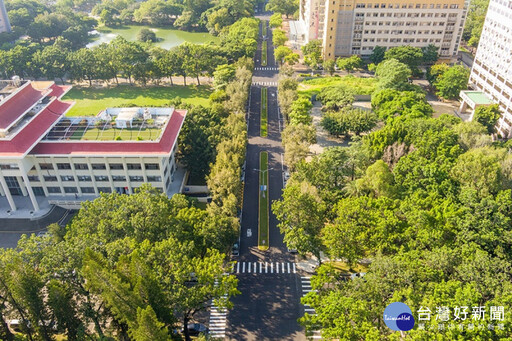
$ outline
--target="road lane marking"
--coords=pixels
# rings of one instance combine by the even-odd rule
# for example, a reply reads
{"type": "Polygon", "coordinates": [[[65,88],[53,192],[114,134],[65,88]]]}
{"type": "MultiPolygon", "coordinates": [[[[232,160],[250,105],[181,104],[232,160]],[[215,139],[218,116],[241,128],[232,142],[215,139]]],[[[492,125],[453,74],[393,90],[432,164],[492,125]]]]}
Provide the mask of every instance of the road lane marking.
{"type": "Polygon", "coordinates": [[[282,273],[285,273],[285,264],[286,263],[282,262],[282,273]]]}
{"type": "Polygon", "coordinates": [[[248,268],[248,273],[251,273],[251,263],[249,262],[247,262],[248,268]]]}
{"type": "Polygon", "coordinates": [[[242,273],[245,273],[245,262],[243,262],[242,271],[242,273]]]}
{"type": "Polygon", "coordinates": [[[268,273],[268,264],[269,263],[265,262],[265,273],[268,273]]]}
{"type": "Polygon", "coordinates": [[[290,272],[290,263],[287,263],[287,268],[289,274],[290,272]]]}
{"type": "Polygon", "coordinates": [[[258,263],[254,262],[254,273],[258,272],[257,271],[257,264],[258,263]]]}
{"type": "Polygon", "coordinates": [[[271,264],[271,273],[273,273],[273,262],[269,264],[271,264]]]}
{"type": "Polygon", "coordinates": [[[296,266],[294,262],[293,265],[293,273],[296,273],[296,266]]]}
{"type": "Polygon", "coordinates": [[[280,263],[276,262],[276,273],[279,273],[279,264],[280,263]]]}
{"type": "Polygon", "coordinates": [[[237,262],[237,268],[236,272],[239,273],[239,272],[240,268],[239,270],[240,264],[241,263],[237,262]]]}
{"type": "Polygon", "coordinates": [[[259,273],[262,273],[262,264],[263,263],[259,262],[259,273]]]}

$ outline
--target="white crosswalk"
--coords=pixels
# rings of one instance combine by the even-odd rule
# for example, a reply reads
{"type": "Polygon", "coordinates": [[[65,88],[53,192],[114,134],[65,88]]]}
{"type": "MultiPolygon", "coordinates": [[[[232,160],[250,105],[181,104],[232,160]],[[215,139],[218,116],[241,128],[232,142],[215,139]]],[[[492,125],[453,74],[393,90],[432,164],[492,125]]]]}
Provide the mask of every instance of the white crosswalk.
{"type": "MultiPolygon", "coordinates": [[[[310,291],[316,292],[316,290],[312,290],[311,283],[311,277],[305,276],[301,276],[302,297],[306,296],[310,291]]],[[[317,340],[322,339],[321,332],[320,330],[307,330],[306,333],[307,338],[311,340],[317,340]]],[[[304,312],[310,315],[316,315],[315,309],[308,305],[304,305],[304,312]]]]}
{"type": "Polygon", "coordinates": [[[256,273],[265,274],[286,274],[297,273],[296,263],[284,262],[237,262],[233,264],[232,271],[234,273],[247,273],[258,274],[256,273]]]}
{"type": "Polygon", "coordinates": [[[277,67],[255,67],[255,70],[262,71],[277,71],[280,69],[277,67]]]}
{"type": "MultiPolygon", "coordinates": [[[[225,338],[225,333],[227,320],[226,319],[227,313],[225,309],[219,308],[213,304],[212,304],[210,312],[210,318],[209,322],[210,336],[214,338],[225,338]]],[[[223,299],[227,297],[227,295],[223,295],[223,299]]],[[[219,284],[216,280],[215,285],[219,284]]]]}
{"type": "Polygon", "coordinates": [[[265,86],[269,87],[274,86],[274,87],[278,85],[278,83],[276,82],[254,82],[251,84],[256,85],[265,86]]]}

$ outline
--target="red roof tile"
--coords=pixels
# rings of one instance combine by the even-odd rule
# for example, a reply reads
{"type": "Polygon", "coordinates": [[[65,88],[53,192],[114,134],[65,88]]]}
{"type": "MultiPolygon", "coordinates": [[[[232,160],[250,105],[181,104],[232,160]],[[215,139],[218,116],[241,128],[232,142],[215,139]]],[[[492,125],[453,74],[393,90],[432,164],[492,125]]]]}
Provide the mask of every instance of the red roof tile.
{"type": "Polygon", "coordinates": [[[36,116],[25,126],[10,140],[0,140],[0,156],[20,156],[26,153],[31,146],[32,146],[44,136],[52,125],[74,104],[70,102],[62,102],[58,100],[54,100],[42,111],[36,116]]]}
{"type": "Polygon", "coordinates": [[[66,93],[71,89],[71,86],[61,86],[54,84],[48,88],[52,90],[52,92],[48,95],[53,97],[54,96],[58,98],[59,99],[66,93]]]}
{"type": "Polygon", "coordinates": [[[0,129],[6,129],[22,115],[26,111],[31,107],[39,100],[43,97],[43,92],[37,90],[33,88],[30,83],[22,88],[10,98],[0,103],[0,129]]]}
{"type": "Polygon", "coordinates": [[[186,110],[175,110],[170,118],[160,139],[158,142],[135,141],[131,142],[105,141],[75,141],[71,142],[65,141],[48,141],[40,142],[32,149],[31,154],[50,155],[82,155],[86,154],[91,155],[103,154],[110,155],[130,155],[153,154],[169,154],[171,151],[176,141],[187,112],[186,110]]]}

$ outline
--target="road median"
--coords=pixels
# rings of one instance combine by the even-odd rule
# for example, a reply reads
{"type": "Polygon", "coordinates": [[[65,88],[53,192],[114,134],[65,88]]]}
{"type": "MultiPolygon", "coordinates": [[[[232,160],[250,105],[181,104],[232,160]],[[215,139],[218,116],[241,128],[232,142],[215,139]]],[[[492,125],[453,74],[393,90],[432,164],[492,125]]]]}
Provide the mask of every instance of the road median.
{"type": "Polygon", "coordinates": [[[260,155],[259,186],[259,208],[258,231],[258,248],[261,250],[267,250],[269,245],[269,207],[268,184],[268,152],[261,152],[260,155]]]}

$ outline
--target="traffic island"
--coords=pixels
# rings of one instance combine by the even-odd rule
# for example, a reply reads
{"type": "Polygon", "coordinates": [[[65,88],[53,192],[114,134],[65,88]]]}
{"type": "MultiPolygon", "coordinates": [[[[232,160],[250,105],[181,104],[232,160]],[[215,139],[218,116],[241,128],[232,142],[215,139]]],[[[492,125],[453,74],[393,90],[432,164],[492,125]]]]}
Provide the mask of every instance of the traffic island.
{"type": "Polygon", "coordinates": [[[267,88],[262,88],[261,91],[261,97],[260,128],[260,136],[265,137],[267,136],[267,131],[268,113],[267,88]]]}
{"type": "Polygon", "coordinates": [[[265,40],[262,41],[261,58],[261,64],[263,67],[267,66],[267,41],[265,40]]]}
{"type": "Polygon", "coordinates": [[[258,231],[258,248],[261,250],[267,250],[269,245],[269,208],[268,185],[268,152],[260,152],[259,191],[259,208],[258,231]]]}

